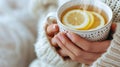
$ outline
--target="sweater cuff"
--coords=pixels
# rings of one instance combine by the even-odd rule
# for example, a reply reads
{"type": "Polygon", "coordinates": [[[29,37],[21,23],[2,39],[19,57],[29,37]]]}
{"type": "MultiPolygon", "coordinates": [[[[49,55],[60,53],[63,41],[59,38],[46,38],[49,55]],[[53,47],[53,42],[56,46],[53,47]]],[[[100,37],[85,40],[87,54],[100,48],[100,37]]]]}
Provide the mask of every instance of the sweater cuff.
{"type": "Polygon", "coordinates": [[[120,65],[119,66],[120,62],[120,34],[119,36],[120,32],[120,26],[119,28],[120,23],[117,23],[116,33],[115,33],[112,41],[111,44],[106,53],[103,54],[97,61],[93,63],[92,67],[119,67],[120,65]]]}
{"type": "Polygon", "coordinates": [[[64,61],[60,55],[59,57],[59,55],[56,51],[54,47],[51,45],[47,35],[46,34],[46,28],[47,24],[48,24],[50,23],[45,23],[47,19],[47,16],[44,21],[40,22],[39,30],[39,34],[37,43],[35,45],[35,50],[37,54],[37,56],[41,61],[42,59],[43,63],[45,63],[49,65],[53,65],[57,67],[59,67],[61,65],[65,66],[66,67],[66,66],[71,67],[73,65],[73,67],[74,67],[74,65],[77,63],[69,61],[64,61]]]}

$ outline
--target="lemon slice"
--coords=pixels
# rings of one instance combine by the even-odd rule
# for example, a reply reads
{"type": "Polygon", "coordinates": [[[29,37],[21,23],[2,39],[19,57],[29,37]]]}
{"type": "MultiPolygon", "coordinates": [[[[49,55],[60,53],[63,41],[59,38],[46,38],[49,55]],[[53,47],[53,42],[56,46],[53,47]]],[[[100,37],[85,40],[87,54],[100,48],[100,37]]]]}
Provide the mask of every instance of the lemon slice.
{"type": "Polygon", "coordinates": [[[94,23],[91,27],[90,30],[93,30],[98,29],[104,26],[105,25],[105,21],[103,17],[103,16],[98,13],[94,12],[90,12],[93,14],[94,18],[94,23]]]}
{"type": "Polygon", "coordinates": [[[94,17],[92,13],[88,11],[86,11],[89,17],[90,21],[89,20],[89,24],[86,28],[85,26],[85,30],[88,30],[91,26],[92,28],[92,26],[94,23],[94,17]]]}
{"type": "Polygon", "coordinates": [[[84,30],[89,24],[89,19],[90,21],[88,14],[87,15],[86,11],[78,10],[79,9],[75,10],[72,10],[68,12],[63,16],[62,20],[63,24],[75,29],[84,30]]]}

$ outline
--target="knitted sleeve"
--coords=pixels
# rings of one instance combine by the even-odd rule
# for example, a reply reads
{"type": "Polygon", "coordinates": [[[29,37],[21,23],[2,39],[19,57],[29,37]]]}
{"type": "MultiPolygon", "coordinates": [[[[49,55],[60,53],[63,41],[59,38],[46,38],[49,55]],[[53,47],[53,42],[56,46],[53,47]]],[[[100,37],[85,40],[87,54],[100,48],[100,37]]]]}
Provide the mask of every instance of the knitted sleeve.
{"type": "Polygon", "coordinates": [[[113,22],[120,22],[120,0],[104,0],[105,3],[112,9],[113,13],[113,22]]]}
{"type": "MultiPolygon", "coordinates": [[[[120,23],[117,23],[117,28],[116,33],[115,33],[112,41],[110,46],[105,54],[101,55],[103,56],[101,57],[94,63],[93,63],[92,67],[120,67],[119,63],[120,65],[120,23]]],[[[105,0],[104,2],[108,5],[109,5],[113,12],[113,22],[120,22],[120,0],[105,0]]]]}
{"type": "Polygon", "coordinates": [[[102,55],[98,60],[93,63],[92,67],[120,67],[120,23],[117,24],[117,29],[115,35],[114,33],[114,37],[111,43],[109,48],[108,48],[107,52],[102,55]]]}
{"type": "Polygon", "coordinates": [[[64,67],[75,67],[73,66],[77,64],[77,63],[69,61],[65,61],[61,58],[62,57],[58,55],[60,54],[58,54],[53,46],[51,46],[50,42],[47,35],[46,34],[46,28],[47,24],[48,24],[50,23],[45,23],[46,19],[43,20],[45,21],[41,21],[39,27],[39,32],[38,36],[39,34],[37,41],[35,45],[35,50],[38,58],[44,63],[50,65],[54,65],[54,67],[61,67],[61,65],[64,67]]]}

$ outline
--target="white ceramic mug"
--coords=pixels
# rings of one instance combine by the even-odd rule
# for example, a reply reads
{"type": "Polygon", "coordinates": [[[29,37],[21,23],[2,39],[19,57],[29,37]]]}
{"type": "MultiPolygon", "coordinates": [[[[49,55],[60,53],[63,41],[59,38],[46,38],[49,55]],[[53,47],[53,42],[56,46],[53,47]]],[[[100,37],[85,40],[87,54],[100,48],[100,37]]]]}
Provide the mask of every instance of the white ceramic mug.
{"type": "Polygon", "coordinates": [[[72,1],[69,1],[65,3],[59,7],[56,13],[52,13],[48,16],[55,16],[56,17],[58,26],[60,27],[60,31],[70,31],[75,33],[86,39],[90,40],[91,41],[96,41],[105,40],[108,36],[112,22],[112,19],[113,15],[112,11],[110,7],[104,3],[98,0],[94,0],[94,2],[89,2],[93,0],[84,0],[85,2],[80,2],[83,1],[83,0],[70,0],[72,1]],[[104,25],[104,27],[98,29],[92,30],[77,30],[70,28],[63,24],[62,23],[60,19],[61,17],[61,15],[66,9],[76,5],[81,5],[82,4],[87,5],[91,5],[96,7],[104,11],[106,14],[108,18],[108,22],[104,25]]]}

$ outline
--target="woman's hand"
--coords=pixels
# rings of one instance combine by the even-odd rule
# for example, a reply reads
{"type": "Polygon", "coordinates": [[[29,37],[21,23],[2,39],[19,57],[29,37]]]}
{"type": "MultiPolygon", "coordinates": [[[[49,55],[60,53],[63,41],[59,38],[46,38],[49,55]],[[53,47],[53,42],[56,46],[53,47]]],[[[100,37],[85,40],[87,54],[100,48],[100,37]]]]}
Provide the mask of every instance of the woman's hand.
{"type": "MultiPolygon", "coordinates": [[[[103,41],[99,42],[93,42],[86,40],[82,38],[78,35],[71,32],[63,33],[65,32],[61,32],[54,36],[53,40],[52,38],[52,43],[54,44],[58,44],[58,45],[61,49],[59,50],[59,54],[64,57],[67,56],[68,56],[74,61],[80,62],[81,63],[90,64],[94,62],[97,58],[101,56],[101,54],[105,52],[109,46],[110,44],[110,40],[103,41]]],[[[116,27],[116,26],[115,24],[111,26],[114,32],[116,27]]]]}
{"type": "MultiPolygon", "coordinates": [[[[96,42],[91,42],[82,38],[76,34],[75,34],[71,32],[63,33],[64,32],[57,33],[59,32],[59,28],[57,24],[53,23],[55,24],[48,25],[47,27],[47,31],[46,31],[48,36],[51,37],[52,42],[53,46],[58,47],[59,45],[60,49],[56,51],[58,51],[58,52],[63,58],[67,56],[71,58],[73,61],[77,61],[77,62],[89,64],[93,63],[93,61],[94,61],[99,57],[100,57],[102,53],[104,53],[107,49],[110,43],[110,41],[106,40],[108,41],[96,42]]],[[[115,24],[111,26],[113,30],[114,33],[115,30],[116,24],[115,26],[115,24]]],[[[50,21],[54,22],[57,20],[54,19],[48,19],[51,20],[46,22],[52,22],[50,21]]]]}
{"type": "Polygon", "coordinates": [[[70,32],[64,33],[65,32],[61,32],[56,35],[55,36],[52,40],[52,41],[55,45],[56,42],[58,45],[61,49],[62,50],[59,50],[60,55],[64,57],[65,56],[69,56],[71,60],[72,59],[74,61],[76,61],[82,63],[90,64],[96,60],[97,58],[101,56],[101,54],[105,52],[108,47],[110,43],[110,41],[97,42],[93,42],[86,40],[82,38],[78,35],[70,32]]]}

